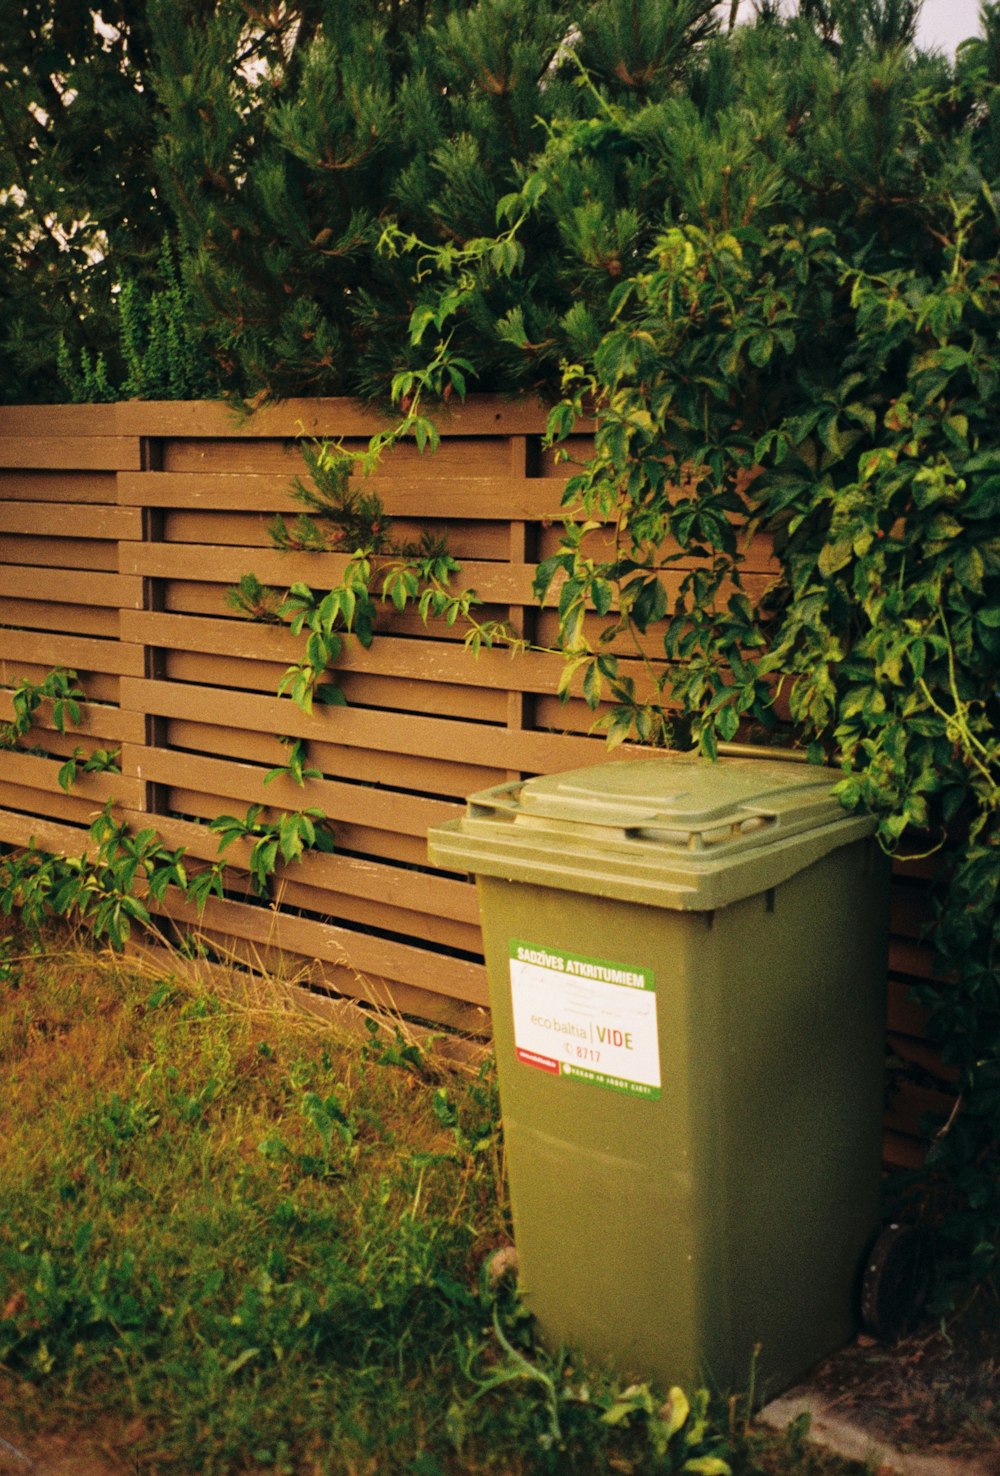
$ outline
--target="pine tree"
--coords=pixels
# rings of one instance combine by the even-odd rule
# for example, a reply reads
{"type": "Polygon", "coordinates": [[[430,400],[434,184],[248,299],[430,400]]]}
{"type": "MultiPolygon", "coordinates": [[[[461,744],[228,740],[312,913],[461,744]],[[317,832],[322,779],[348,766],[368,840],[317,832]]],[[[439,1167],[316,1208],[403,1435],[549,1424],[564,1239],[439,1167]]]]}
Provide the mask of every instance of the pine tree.
{"type": "Polygon", "coordinates": [[[101,4],[97,18],[89,6],[62,0],[12,0],[0,10],[0,343],[6,365],[0,396],[9,399],[58,399],[55,363],[60,337],[67,341],[73,358],[83,349],[115,359],[116,331],[111,290],[124,275],[143,282],[155,275],[160,241],[170,224],[157,197],[151,167],[156,99],[147,84],[148,35],[141,7],[119,0],[101,4]]]}
{"type": "Polygon", "coordinates": [[[415,292],[408,271],[377,252],[383,221],[394,216],[433,241],[462,241],[496,228],[496,201],[515,185],[517,168],[543,140],[537,114],[554,109],[566,88],[539,86],[570,25],[566,13],[526,0],[439,0],[439,4],[381,6],[325,0],[308,11],[290,7],[270,32],[247,20],[243,6],[223,3],[197,27],[178,24],[178,0],[161,0],[154,8],[158,91],[169,118],[158,153],[166,191],[181,223],[186,279],[217,326],[218,348],[243,392],[321,393],[385,391],[404,344],[415,292]]]}
{"type": "Polygon", "coordinates": [[[633,268],[665,220],[763,225],[798,214],[844,233],[845,248],[875,250],[922,219],[915,246],[933,252],[934,208],[926,187],[974,110],[968,101],[928,130],[913,127],[917,94],[949,91],[948,64],[913,53],[916,0],[805,0],[791,20],[763,11],[756,24],[722,32],[725,9],[709,0],[594,0],[581,12],[547,0],[439,0],[433,5],[318,1],[289,7],[267,25],[233,0],[221,0],[194,25],[179,22],[184,0],[157,0],[154,24],[158,91],[168,123],[159,149],[164,188],[180,223],[186,282],[216,332],[217,350],[242,393],[386,393],[394,373],[421,361],[406,335],[410,316],[427,292],[416,254],[403,258],[378,249],[387,221],[433,248],[450,244],[456,256],[497,229],[497,209],[545,149],[547,196],[518,233],[521,270],[501,277],[483,270],[452,323],[451,351],[475,365],[474,388],[553,387],[560,360],[597,341],[615,283],[633,268]]]}
{"type": "MultiPolygon", "coordinates": [[[[422,291],[411,267],[377,250],[387,219],[432,245],[451,242],[457,249],[496,229],[498,202],[514,189],[554,119],[597,115],[601,98],[583,87],[576,52],[595,73],[597,86],[631,110],[679,83],[715,27],[714,0],[599,0],[577,24],[570,8],[545,0],[438,0],[435,5],[318,2],[307,9],[290,5],[270,27],[224,0],[197,25],[183,23],[184,0],[159,0],[153,8],[157,90],[169,121],[158,154],[166,192],[181,224],[186,281],[217,326],[217,349],[243,393],[385,393],[393,373],[408,363],[407,324],[422,291]]],[[[455,348],[474,353],[478,388],[547,382],[554,372],[545,351],[573,296],[559,278],[564,226],[547,225],[524,236],[525,270],[499,294],[491,285],[469,302],[455,348]],[[537,354],[524,354],[522,341],[538,343],[537,354]]],[[[594,184],[581,208],[580,229],[591,233],[586,270],[602,280],[633,244],[644,185],[638,175],[613,203],[594,184]]]]}

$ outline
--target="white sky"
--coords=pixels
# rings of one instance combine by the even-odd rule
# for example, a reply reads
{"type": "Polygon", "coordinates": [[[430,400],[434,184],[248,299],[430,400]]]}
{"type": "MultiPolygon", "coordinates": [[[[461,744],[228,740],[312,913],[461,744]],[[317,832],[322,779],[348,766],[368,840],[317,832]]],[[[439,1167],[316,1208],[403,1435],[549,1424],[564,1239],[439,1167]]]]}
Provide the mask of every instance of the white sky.
{"type": "MultiPolygon", "coordinates": [[[[925,49],[941,49],[953,55],[957,43],[981,33],[979,21],[980,0],[924,0],[918,24],[917,43],[925,49]]],[[[741,0],[742,13],[750,14],[752,0],[741,0]]],[[[722,8],[728,13],[728,4],[722,8]]]]}
{"type": "Polygon", "coordinates": [[[917,38],[918,44],[926,48],[939,48],[953,54],[956,45],[963,40],[981,33],[979,18],[980,5],[979,0],[924,0],[918,26],[917,38]]]}

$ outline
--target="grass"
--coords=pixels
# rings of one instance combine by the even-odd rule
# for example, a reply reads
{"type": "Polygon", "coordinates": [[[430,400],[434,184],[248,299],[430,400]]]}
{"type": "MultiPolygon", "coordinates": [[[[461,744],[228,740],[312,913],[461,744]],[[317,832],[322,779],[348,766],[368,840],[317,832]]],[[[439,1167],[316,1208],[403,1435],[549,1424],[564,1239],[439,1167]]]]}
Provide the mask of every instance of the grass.
{"type": "Polygon", "coordinates": [[[278,1472],[296,1476],[567,1472],[815,1475],[863,1470],[804,1448],[800,1431],[769,1441],[746,1430],[737,1406],[714,1410],[641,1387],[624,1390],[610,1377],[539,1350],[508,1280],[491,1289],[483,1265],[509,1235],[503,1192],[503,1149],[491,1066],[451,1066],[393,1026],[375,1022],[360,1039],[285,1009],[260,1010],[82,948],[26,949],[9,938],[0,955],[0,1436],[31,1440],[51,1431],[101,1432],[113,1471],[184,1473],[278,1472]]]}

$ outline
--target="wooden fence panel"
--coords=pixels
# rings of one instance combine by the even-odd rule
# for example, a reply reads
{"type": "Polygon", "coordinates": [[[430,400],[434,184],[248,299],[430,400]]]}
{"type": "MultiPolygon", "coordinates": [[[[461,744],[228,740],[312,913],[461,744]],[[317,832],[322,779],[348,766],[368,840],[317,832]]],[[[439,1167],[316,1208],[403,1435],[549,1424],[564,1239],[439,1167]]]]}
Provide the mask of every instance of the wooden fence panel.
{"type": "MultiPolygon", "coordinates": [[[[350,705],[304,713],[275,689],[303,645],[283,627],[249,622],[226,605],[226,589],[248,571],[282,591],[297,579],[322,590],[343,574],[341,555],[277,552],[266,531],[273,517],[298,513],[291,481],[306,474],[299,437],[339,438],[358,451],[387,418],[349,401],[309,401],[273,406],[242,419],[218,403],[0,408],[0,721],[11,720],[13,688],[60,666],[76,671],[87,697],[79,726],[58,734],[44,707],[29,739],[37,752],[0,753],[0,842],[79,852],[87,843],[87,825],[109,800],[135,826],[153,825],[170,847],[184,847],[193,866],[216,860],[219,841],[206,822],[262,805],[264,819],[311,804],[324,809],[337,847],[281,870],[273,904],[252,894],[249,840],[226,849],[225,898],[211,900],[203,917],[169,894],[160,914],[178,928],[197,927],[223,955],[280,968],[311,984],[481,1033],[488,1025],[474,887],[426,865],[426,827],[460,811],[467,794],[505,781],[605,760],[606,750],[578,693],[565,704],[554,696],[562,658],[542,649],[514,658],[504,650],[464,651],[461,631],[385,607],[370,651],[349,640],[334,675],[350,705]],[[82,774],[66,794],[56,781],[60,765],[80,746],[85,756],[97,748],[121,748],[121,774],[82,774]],[[288,740],[302,740],[319,777],[300,789],[290,778],[265,779],[288,759],[288,740]]],[[[503,619],[543,648],[557,644],[556,591],[539,610],[530,590],[537,563],[558,548],[564,483],[592,449],[587,433],[570,438],[568,460],[542,448],[545,412],[535,404],[482,399],[442,413],[442,446],[433,458],[399,445],[366,480],[404,541],[428,529],[461,561],[460,583],[477,591],[482,619],[503,619]]],[[[932,976],[932,955],[925,941],[927,868],[897,868],[893,898],[887,1039],[899,1067],[887,1106],[886,1157],[901,1164],[919,1160],[921,1111],[950,1111],[949,1074],[926,1041],[926,1015],[908,996],[912,983],[932,976]]],[[[759,600],[776,572],[769,541],[757,534],[745,550],[744,589],[759,600]]],[[[633,645],[624,639],[613,646],[641,690],[649,679],[633,645]]],[[[694,564],[679,558],[666,580],[670,593],[694,564]]],[[[652,634],[642,648],[656,662],[663,652],[652,634]]]]}
{"type": "Polygon", "coordinates": [[[112,753],[124,742],[142,737],[142,730],[121,706],[121,679],[143,675],[142,649],[120,639],[120,612],[125,607],[142,608],[143,580],[121,571],[121,549],[143,538],[143,512],[117,504],[116,473],[142,466],[141,438],[116,434],[113,407],[21,407],[3,411],[0,423],[0,721],[9,722],[14,715],[13,692],[22,681],[39,685],[55,667],[76,673],[75,683],[85,694],[78,725],[67,718],[63,731],[57,731],[51,702],[41,701],[27,743],[31,751],[0,753],[0,841],[46,845],[58,834],[62,850],[79,852],[86,846],[89,823],[107,803],[124,810],[142,809],[141,786],[117,772],[80,773],[68,789],[59,783],[60,767],[75,755],[81,765],[99,749],[112,753]]]}

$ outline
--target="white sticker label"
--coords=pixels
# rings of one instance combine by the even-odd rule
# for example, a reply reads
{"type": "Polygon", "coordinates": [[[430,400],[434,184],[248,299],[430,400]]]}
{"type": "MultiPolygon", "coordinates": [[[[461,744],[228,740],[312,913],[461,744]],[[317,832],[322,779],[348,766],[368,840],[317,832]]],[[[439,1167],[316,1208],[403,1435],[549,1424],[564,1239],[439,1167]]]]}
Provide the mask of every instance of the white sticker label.
{"type": "Polygon", "coordinates": [[[655,986],[652,971],[551,949],[514,939],[510,945],[510,971],[515,1047],[518,1060],[534,1068],[649,1099],[659,1098],[661,1084],[655,986]]]}

